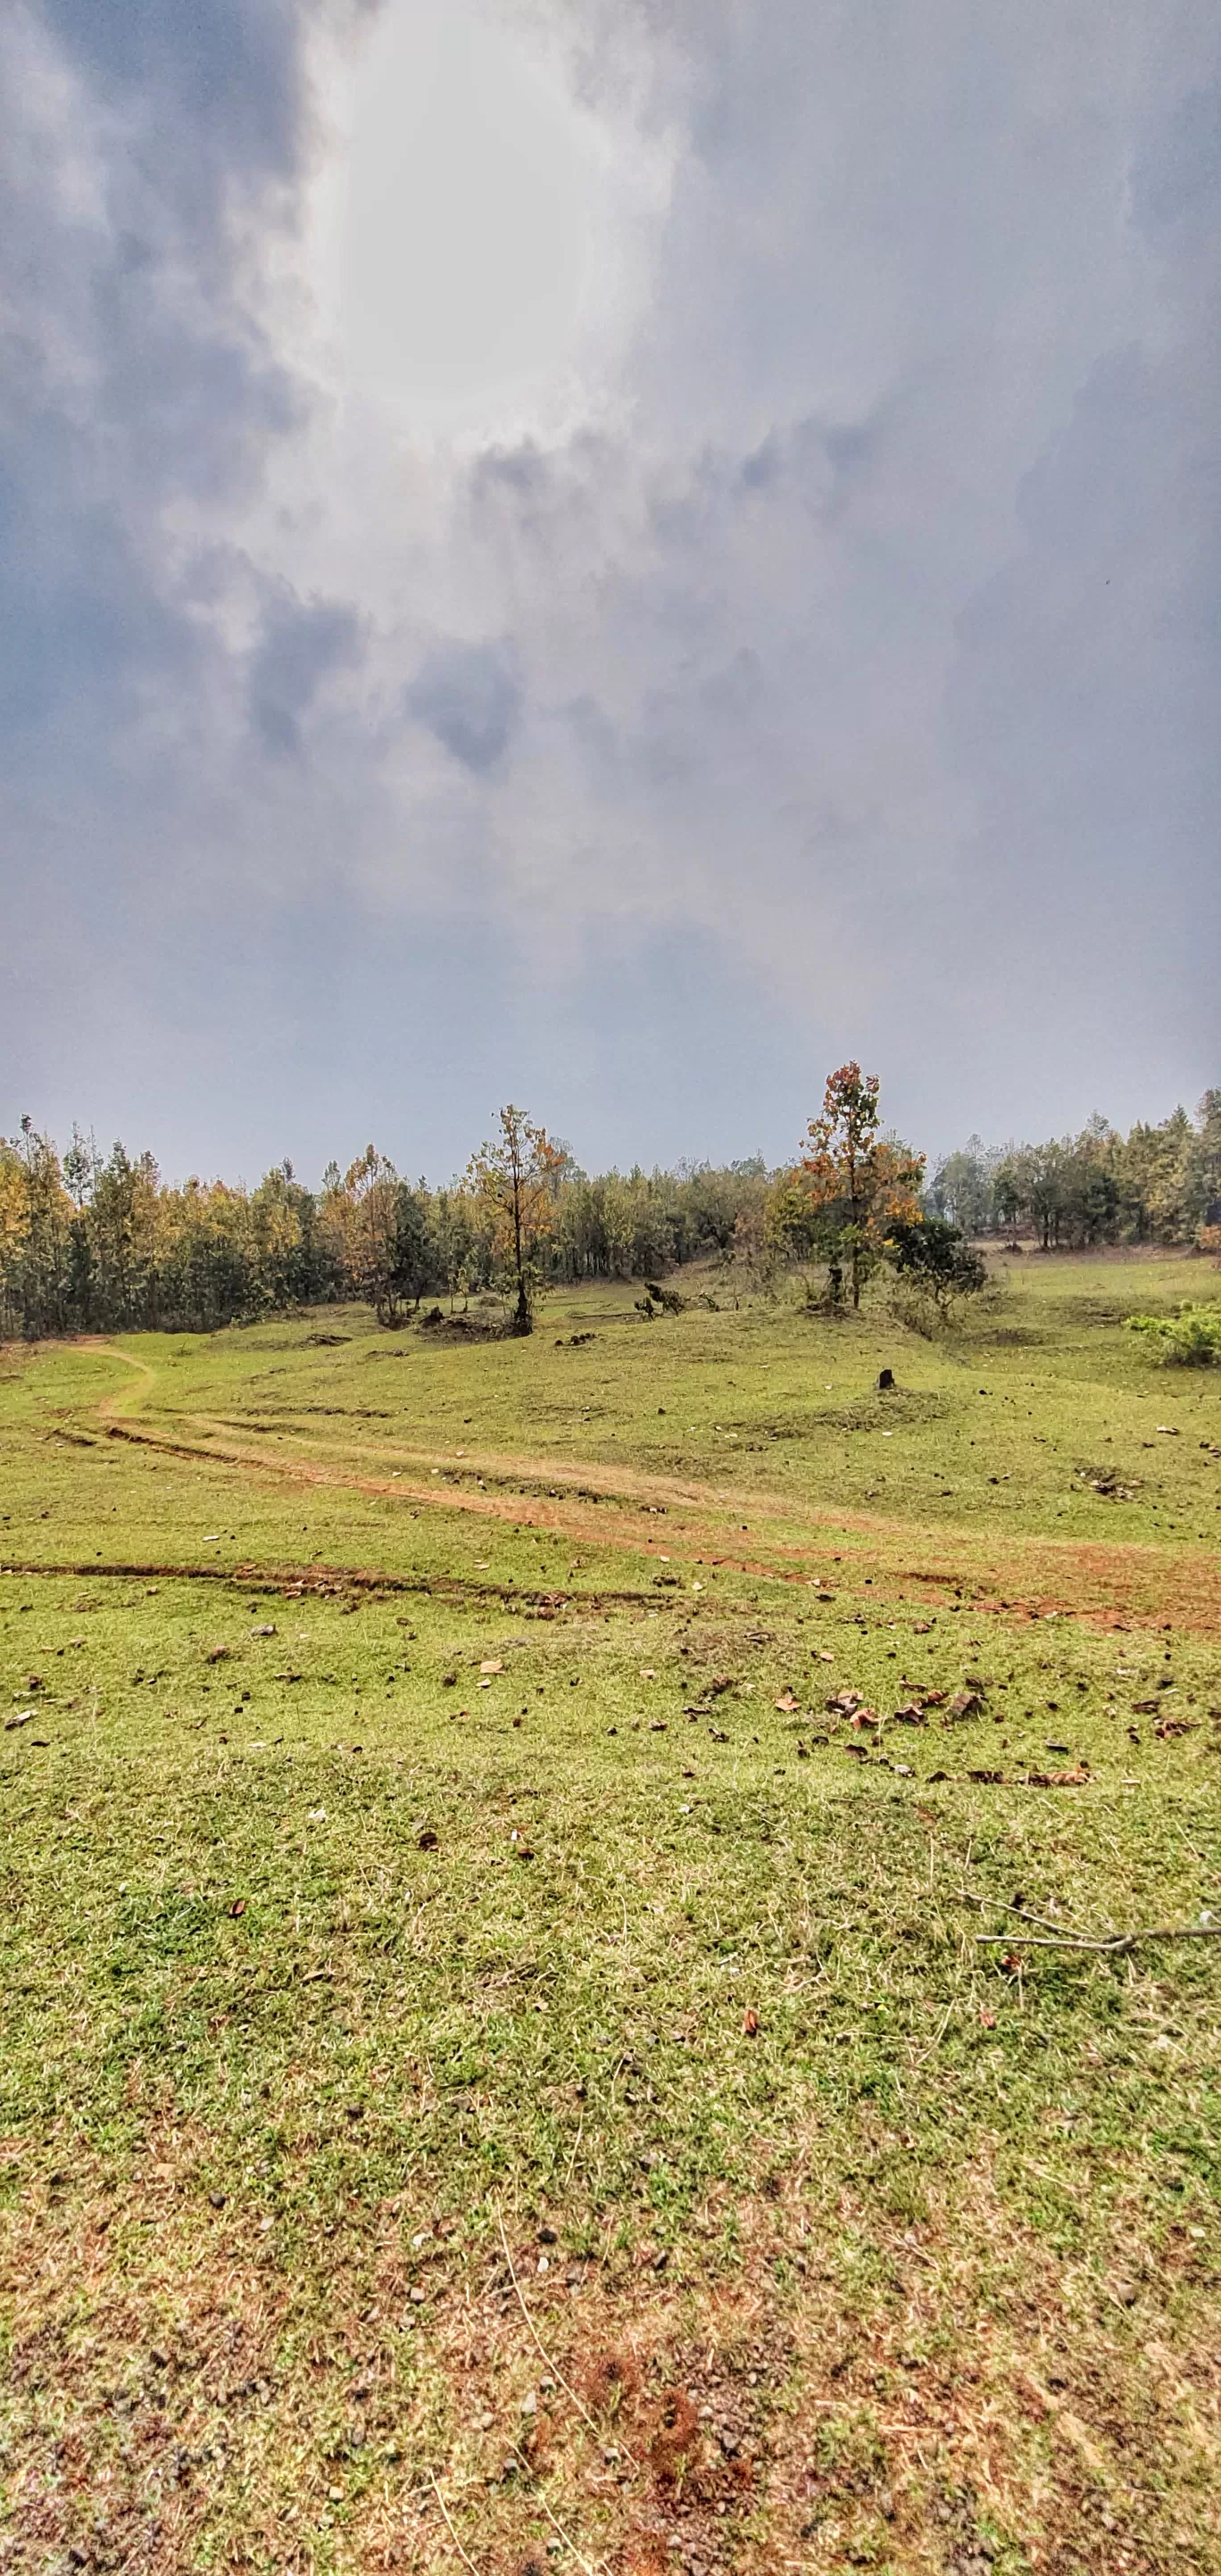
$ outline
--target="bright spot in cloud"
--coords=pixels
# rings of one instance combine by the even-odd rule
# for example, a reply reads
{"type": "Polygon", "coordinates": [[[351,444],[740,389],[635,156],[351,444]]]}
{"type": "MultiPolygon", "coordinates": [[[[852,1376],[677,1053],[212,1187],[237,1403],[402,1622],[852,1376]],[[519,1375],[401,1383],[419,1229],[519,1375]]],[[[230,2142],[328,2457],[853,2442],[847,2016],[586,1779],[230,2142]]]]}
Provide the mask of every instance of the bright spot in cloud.
{"type": "Polygon", "coordinates": [[[350,389],[386,397],[439,426],[480,419],[489,403],[571,370],[579,360],[583,330],[606,257],[607,148],[595,120],[578,106],[547,57],[498,26],[474,0],[394,0],[363,52],[353,80],[340,231],[338,340],[350,389]]]}

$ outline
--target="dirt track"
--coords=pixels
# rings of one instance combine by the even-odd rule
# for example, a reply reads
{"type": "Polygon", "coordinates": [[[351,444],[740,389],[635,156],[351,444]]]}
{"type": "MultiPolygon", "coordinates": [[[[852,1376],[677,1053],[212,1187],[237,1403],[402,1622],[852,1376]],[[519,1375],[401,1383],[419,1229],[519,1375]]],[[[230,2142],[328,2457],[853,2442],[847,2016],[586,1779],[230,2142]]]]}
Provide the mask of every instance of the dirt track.
{"type": "MultiPolygon", "coordinates": [[[[367,1472],[368,1444],[348,1445],[342,1457],[323,1457],[296,1432],[261,1441],[234,1435],[232,1424],[198,1412],[167,1416],[162,1427],[133,1412],[130,1386],[101,1399],[94,1411],[109,1435],[171,1455],[225,1463],[250,1476],[348,1490],[419,1509],[454,1511],[561,1534],[582,1545],[617,1548],[686,1569],[703,1562],[760,1579],[808,1585],[822,1579],[836,1593],[885,1586],[925,1600],[962,1589],[978,1608],[1044,1616],[1058,1609],[1102,1626],[1171,1624],[1209,1634],[1221,1630],[1221,1564],[1215,1554],[1137,1544],[1080,1543],[1039,1536],[1002,1537],[982,1529],[939,1529],[810,1503],[796,1514],[790,1501],[623,1467],[494,1451],[462,1455],[396,1444],[376,1451],[381,1474],[367,1472]],[[748,1551],[739,1542],[747,1533],[756,1539],[748,1551]]],[[[138,1373],[147,1391],[156,1381],[149,1365],[99,1339],[90,1345],[138,1373]]]]}

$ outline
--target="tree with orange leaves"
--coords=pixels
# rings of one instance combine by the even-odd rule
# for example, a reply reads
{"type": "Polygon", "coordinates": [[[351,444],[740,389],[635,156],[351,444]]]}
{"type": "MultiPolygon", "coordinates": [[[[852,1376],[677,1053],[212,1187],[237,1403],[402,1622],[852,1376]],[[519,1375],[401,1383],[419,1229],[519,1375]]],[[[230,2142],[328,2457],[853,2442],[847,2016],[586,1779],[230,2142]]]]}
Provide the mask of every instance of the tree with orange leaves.
{"type": "Polygon", "coordinates": [[[843,1303],[846,1275],[853,1308],[859,1308],[862,1287],[879,1264],[890,1227],[918,1217],[917,1195],[924,1174],[924,1157],[880,1133],[879,1076],[864,1076],[854,1060],[832,1073],[827,1080],[822,1113],[809,1124],[805,1149],[778,1202],[776,1223],[792,1239],[803,1237],[827,1261],[832,1304],[843,1303]]]}

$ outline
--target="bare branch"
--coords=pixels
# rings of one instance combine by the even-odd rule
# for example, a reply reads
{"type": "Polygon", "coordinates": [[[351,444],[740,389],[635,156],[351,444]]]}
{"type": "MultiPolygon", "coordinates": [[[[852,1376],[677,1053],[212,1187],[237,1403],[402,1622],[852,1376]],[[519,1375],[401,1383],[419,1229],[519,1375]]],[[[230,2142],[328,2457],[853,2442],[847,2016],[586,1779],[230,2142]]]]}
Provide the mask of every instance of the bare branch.
{"type": "MultiPolygon", "coordinates": [[[[1077,1950],[1099,1954],[1122,1955],[1142,1943],[1216,1938],[1221,1937],[1221,1923],[1180,1927],[1155,1927],[1094,1939],[1080,1935],[1052,1935],[1037,1933],[1026,1936],[1025,1947],[1037,1946],[1077,1950]]],[[[1017,1936],[1009,1933],[975,1935],[976,1943],[985,1945],[1012,1944],[1017,1936]]]]}

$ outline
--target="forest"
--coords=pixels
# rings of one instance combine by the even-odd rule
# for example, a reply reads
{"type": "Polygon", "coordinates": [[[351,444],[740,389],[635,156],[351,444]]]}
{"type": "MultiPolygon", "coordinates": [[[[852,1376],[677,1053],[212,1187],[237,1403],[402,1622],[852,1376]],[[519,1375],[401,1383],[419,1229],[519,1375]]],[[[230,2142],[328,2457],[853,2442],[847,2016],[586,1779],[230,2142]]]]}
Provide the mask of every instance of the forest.
{"type": "Polygon", "coordinates": [[[12,1338],[130,1329],[204,1329],[334,1301],[368,1299],[382,1323],[395,1324],[427,1298],[516,1294],[522,1325],[538,1291],[588,1280],[659,1278],[690,1261],[705,1260],[757,1288],[796,1263],[829,1265],[835,1292],[845,1257],[855,1300],[890,1228],[937,1223],[968,1241],[1006,1238],[1057,1251],[1120,1244],[1221,1248],[1221,1088],[1207,1091],[1193,1119],[1181,1107],[1159,1124],[1137,1123],[1126,1136],[1099,1116],[1076,1137],[990,1148],[977,1137],[934,1164],[879,1129],[877,1080],[843,1068],[868,1095],[869,1205],[853,1197],[850,1086],[841,1098],[808,1128],[807,1149],[792,1166],[769,1171],[763,1158],[591,1174],[519,1109],[501,1111],[494,1137],[448,1185],[408,1180],[372,1144],[344,1169],[331,1162],[315,1190],[285,1160],[253,1186],[217,1179],[166,1180],[149,1150],[133,1154],[117,1141],[106,1154],[76,1128],[65,1150],[25,1116],[12,1138],[0,1138],[0,1333],[12,1338]]]}

